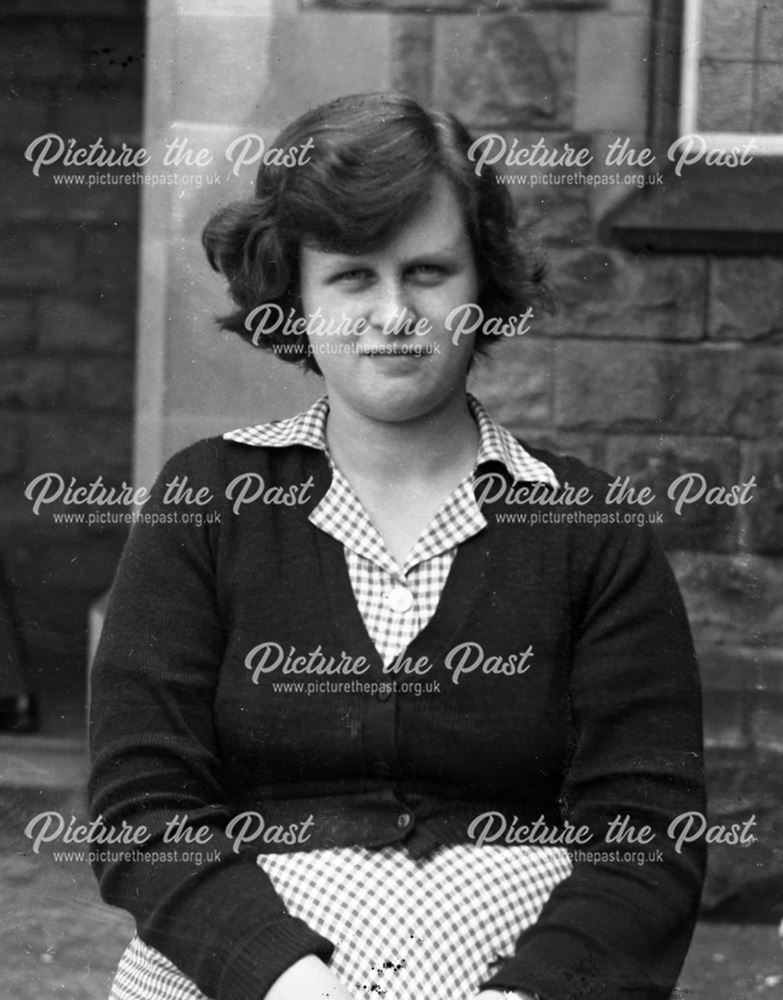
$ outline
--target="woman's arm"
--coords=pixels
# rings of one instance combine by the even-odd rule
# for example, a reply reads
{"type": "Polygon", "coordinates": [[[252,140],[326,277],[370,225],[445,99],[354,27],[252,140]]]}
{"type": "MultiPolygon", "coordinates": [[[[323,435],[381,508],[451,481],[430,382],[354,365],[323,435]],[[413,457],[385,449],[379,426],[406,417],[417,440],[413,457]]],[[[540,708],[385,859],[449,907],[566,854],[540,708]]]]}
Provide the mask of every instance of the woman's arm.
{"type": "Polygon", "coordinates": [[[678,814],[704,810],[700,692],[697,667],[681,598],[667,562],[650,532],[637,527],[609,532],[589,525],[573,555],[571,579],[589,581],[575,597],[580,625],[575,640],[569,694],[574,735],[572,755],[562,797],[564,818],[591,831],[592,839],[574,859],[573,874],[556,887],[536,923],[520,936],[515,956],[484,985],[497,989],[524,984],[549,1000],[562,1000],[577,995],[585,1000],[668,1000],[685,957],[695,922],[705,866],[705,843],[688,843],[678,852],[667,830],[678,814]],[[611,831],[620,832],[625,816],[625,836],[612,839],[611,831]],[[638,840],[630,840],[631,826],[638,840]]]}
{"type": "Polygon", "coordinates": [[[314,955],[308,955],[294,963],[276,980],[265,996],[264,1000],[353,1000],[353,996],[322,961],[314,955]]]}
{"type": "MultiPolygon", "coordinates": [[[[181,523],[181,514],[213,509],[164,503],[165,486],[177,477],[196,488],[208,487],[216,498],[222,494],[218,441],[206,441],[185,450],[168,463],[134,527],[120,563],[92,676],[91,741],[93,761],[90,788],[92,814],[113,829],[135,832],[134,844],[102,851],[94,866],[104,900],[132,912],[142,939],[168,957],[209,996],[224,1000],[261,1000],[284,972],[309,955],[308,966],[331,955],[332,945],[288,912],[251,850],[236,852],[224,829],[232,814],[223,792],[221,751],[213,720],[213,703],[226,640],[225,625],[219,613],[215,564],[220,525],[181,523]],[[184,832],[172,837],[176,822],[184,817],[183,831],[200,833],[198,842],[187,842],[184,832]],[[201,852],[203,863],[183,860],[184,853],[201,852]]],[[[298,997],[318,997],[329,976],[334,996],[347,996],[325,966],[307,990],[297,981],[298,997]]]]}

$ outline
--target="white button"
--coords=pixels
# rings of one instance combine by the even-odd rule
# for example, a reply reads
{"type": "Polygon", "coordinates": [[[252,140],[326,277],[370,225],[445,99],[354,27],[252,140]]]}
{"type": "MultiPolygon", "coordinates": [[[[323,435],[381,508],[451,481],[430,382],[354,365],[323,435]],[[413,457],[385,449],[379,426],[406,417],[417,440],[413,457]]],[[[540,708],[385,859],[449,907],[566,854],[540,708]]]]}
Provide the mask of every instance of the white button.
{"type": "Polygon", "coordinates": [[[413,606],[414,600],[413,595],[410,589],[402,585],[395,585],[386,595],[386,600],[390,608],[397,613],[403,613],[409,610],[413,606]]]}
{"type": "Polygon", "coordinates": [[[398,829],[403,830],[410,826],[412,821],[412,817],[410,813],[404,812],[399,814],[396,819],[395,824],[398,829]]]}

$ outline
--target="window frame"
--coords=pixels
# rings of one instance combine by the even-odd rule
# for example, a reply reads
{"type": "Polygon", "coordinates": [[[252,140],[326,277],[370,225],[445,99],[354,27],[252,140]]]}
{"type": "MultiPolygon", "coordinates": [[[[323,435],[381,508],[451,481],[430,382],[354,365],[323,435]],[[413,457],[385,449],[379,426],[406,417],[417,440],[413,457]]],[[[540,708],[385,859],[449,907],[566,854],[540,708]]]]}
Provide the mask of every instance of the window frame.
{"type": "Polygon", "coordinates": [[[718,132],[701,130],[698,125],[704,0],[684,0],[685,4],[682,33],[681,106],[679,129],[682,135],[697,133],[701,136],[707,149],[722,149],[744,146],[753,142],[753,156],[783,156],[783,133],[718,132]]]}
{"type": "MultiPolygon", "coordinates": [[[[598,221],[598,238],[608,245],[619,245],[635,253],[688,253],[734,255],[783,254],[783,156],[755,156],[752,162],[737,168],[700,163],[688,167],[678,178],[671,164],[666,168],[663,185],[632,191],[598,221]]],[[[649,58],[650,72],[646,137],[659,163],[667,163],[668,149],[682,134],[680,109],[683,78],[683,52],[689,0],[653,0],[649,58]]]]}

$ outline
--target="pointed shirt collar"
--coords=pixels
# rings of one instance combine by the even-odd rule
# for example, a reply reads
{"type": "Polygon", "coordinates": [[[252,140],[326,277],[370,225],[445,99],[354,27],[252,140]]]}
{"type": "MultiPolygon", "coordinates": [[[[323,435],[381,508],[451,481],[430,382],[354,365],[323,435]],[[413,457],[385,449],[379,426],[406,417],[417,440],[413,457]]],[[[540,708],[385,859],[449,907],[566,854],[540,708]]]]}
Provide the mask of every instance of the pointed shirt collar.
{"type": "MultiPolygon", "coordinates": [[[[498,461],[506,468],[515,481],[540,482],[557,488],[559,483],[552,469],[545,463],[535,458],[503,427],[494,421],[485,408],[476,398],[468,393],[468,404],[479,429],[479,444],[475,468],[489,461],[498,461]]],[[[252,446],[283,447],[297,445],[314,448],[328,454],[326,439],[326,420],[329,408],[328,399],[325,395],[317,401],[306,411],[288,419],[236,429],[225,433],[223,439],[252,446]]]]}

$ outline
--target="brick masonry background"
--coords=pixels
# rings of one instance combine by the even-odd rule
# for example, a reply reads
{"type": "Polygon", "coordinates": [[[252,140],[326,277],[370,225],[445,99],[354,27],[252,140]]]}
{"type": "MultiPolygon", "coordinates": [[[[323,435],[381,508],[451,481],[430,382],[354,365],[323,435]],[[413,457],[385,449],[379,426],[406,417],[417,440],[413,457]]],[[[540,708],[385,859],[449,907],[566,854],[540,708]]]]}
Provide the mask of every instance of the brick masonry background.
{"type": "Polygon", "coordinates": [[[90,602],[108,588],[125,535],[124,530],[53,525],[50,518],[34,517],[22,489],[34,476],[51,471],[86,482],[99,476],[116,485],[130,478],[139,203],[138,187],[57,187],[47,169],[36,179],[22,153],[32,139],[50,131],[87,145],[101,135],[107,145],[141,145],[144,30],[143,3],[85,2],[78,4],[6,3],[0,26],[0,44],[9,79],[0,124],[4,167],[0,198],[2,272],[0,276],[0,553],[13,597],[13,613],[21,634],[25,668],[35,689],[55,691],[66,718],[60,719],[51,698],[42,698],[47,726],[73,727],[83,709],[87,614],[90,602]]]}
{"type": "MultiPolygon", "coordinates": [[[[662,493],[681,471],[698,471],[713,485],[758,480],[753,501],[743,508],[695,505],[677,518],[665,504],[666,525],[661,532],[685,596],[700,654],[705,688],[705,718],[713,775],[733,774],[734,787],[769,764],[771,751],[783,749],[783,462],[778,441],[783,414],[783,257],[673,255],[637,257],[599,242],[596,234],[602,199],[584,185],[512,189],[524,219],[548,251],[558,313],[538,320],[529,336],[498,346],[501,362],[487,369],[481,394],[501,419],[532,443],[556,447],[662,493]]],[[[130,479],[138,227],[138,188],[58,188],[45,178],[34,179],[22,153],[31,138],[50,130],[88,144],[101,134],[109,145],[140,145],[144,31],[141,3],[84,0],[77,14],[51,14],[48,4],[20,1],[5,7],[0,44],[10,69],[10,99],[3,103],[2,138],[5,166],[0,202],[4,267],[0,281],[0,549],[11,586],[28,670],[35,686],[54,689],[78,711],[83,697],[87,609],[109,584],[125,535],[118,529],[55,526],[32,515],[23,485],[44,471],[117,485],[130,479]]],[[[580,40],[609,26],[620,33],[649,6],[641,0],[578,2],[535,0],[479,5],[453,0],[389,0],[372,8],[395,12],[395,85],[426,103],[443,103],[477,132],[498,131],[524,145],[543,135],[549,144],[597,145],[606,137],[581,130],[575,97],[605,84],[606,65],[578,56],[580,40]]],[[[778,858],[758,857],[758,873],[783,870],[778,858]]],[[[714,807],[726,816],[739,807],[737,795],[714,807]]],[[[767,809],[770,836],[779,818],[767,809]]]]}

